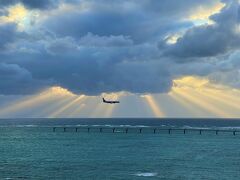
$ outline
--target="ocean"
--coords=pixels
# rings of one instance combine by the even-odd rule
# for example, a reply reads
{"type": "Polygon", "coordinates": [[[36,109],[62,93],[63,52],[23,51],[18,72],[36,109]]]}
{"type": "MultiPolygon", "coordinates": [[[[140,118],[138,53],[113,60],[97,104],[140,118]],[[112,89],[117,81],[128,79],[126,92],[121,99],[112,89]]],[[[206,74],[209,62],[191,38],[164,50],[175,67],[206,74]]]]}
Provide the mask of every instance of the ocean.
{"type": "Polygon", "coordinates": [[[133,119],[124,118],[120,119],[4,119],[0,120],[0,179],[111,179],[200,179],[240,179],[240,133],[235,136],[231,133],[220,133],[217,135],[213,132],[203,132],[201,135],[196,132],[189,132],[185,134],[181,132],[173,132],[170,134],[163,132],[154,134],[147,132],[140,133],[137,131],[126,133],[117,130],[114,134],[109,131],[92,131],[88,132],[80,130],[77,132],[71,127],[98,127],[97,125],[103,127],[134,128],[138,129],[138,127],[145,128],[196,128],[217,129],[215,128],[239,129],[240,125],[240,120],[215,119],[133,119]],[[59,128],[53,133],[53,127],[59,128]],[[68,127],[65,133],[62,127],[68,127]]]}

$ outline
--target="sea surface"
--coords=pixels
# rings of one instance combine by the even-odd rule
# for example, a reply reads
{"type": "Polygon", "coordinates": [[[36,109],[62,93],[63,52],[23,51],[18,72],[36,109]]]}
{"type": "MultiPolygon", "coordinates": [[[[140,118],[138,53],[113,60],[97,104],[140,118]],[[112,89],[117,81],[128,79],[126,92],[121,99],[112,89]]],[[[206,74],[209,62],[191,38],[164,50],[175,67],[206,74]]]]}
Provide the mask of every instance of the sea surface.
{"type": "Polygon", "coordinates": [[[4,119],[0,120],[0,179],[92,179],[173,179],[236,179],[240,179],[240,132],[235,136],[231,133],[223,132],[216,135],[214,131],[204,132],[201,135],[197,132],[192,131],[185,134],[176,131],[170,134],[163,132],[154,134],[144,130],[154,128],[185,128],[189,129],[194,128],[219,129],[239,129],[240,125],[240,120],[234,119],[132,119],[125,118],[121,119],[4,119]],[[114,127],[120,128],[115,133],[105,130],[101,133],[98,131],[93,131],[87,132],[80,129],[77,133],[73,127],[98,127],[98,125],[107,129],[114,127]],[[122,132],[127,127],[132,128],[136,130],[128,133],[122,132]],[[137,131],[140,127],[143,128],[142,134],[137,131]],[[54,133],[53,127],[58,127],[54,133]],[[66,127],[66,133],[62,130],[66,127]]]}

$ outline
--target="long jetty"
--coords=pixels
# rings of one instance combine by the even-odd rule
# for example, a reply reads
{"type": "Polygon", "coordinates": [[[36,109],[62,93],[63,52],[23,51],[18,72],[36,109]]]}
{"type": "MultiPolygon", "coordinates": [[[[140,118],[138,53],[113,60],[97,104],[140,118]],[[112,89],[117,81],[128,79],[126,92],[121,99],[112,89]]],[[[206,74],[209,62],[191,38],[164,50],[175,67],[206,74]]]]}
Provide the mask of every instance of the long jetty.
{"type": "Polygon", "coordinates": [[[55,132],[77,132],[98,133],[126,133],[124,134],[133,133],[140,134],[144,133],[153,134],[163,134],[161,133],[168,134],[186,134],[193,133],[201,135],[204,134],[209,133],[217,135],[220,134],[226,133],[231,134],[235,136],[240,134],[240,130],[232,128],[233,129],[225,129],[221,128],[217,129],[205,128],[171,128],[163,127],[165,128],[159,127],[139,127],[135,126],[127,127],[123,127],[115,126],[117,127],[95,126],[55,126],[57,127],[53,127],[52,131],[55,132]]]}

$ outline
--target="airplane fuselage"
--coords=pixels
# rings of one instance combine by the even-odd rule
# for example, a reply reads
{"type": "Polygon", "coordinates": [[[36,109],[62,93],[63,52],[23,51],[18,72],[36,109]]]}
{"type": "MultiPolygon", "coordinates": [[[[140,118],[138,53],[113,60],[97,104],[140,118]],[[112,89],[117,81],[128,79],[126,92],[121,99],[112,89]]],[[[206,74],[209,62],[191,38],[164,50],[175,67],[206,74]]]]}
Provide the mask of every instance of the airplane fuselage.
{"type": "Polygon", "coordinates": [[[103,97],[103,103],[114,104],[120,103],[120,101],[111,101],[105,100],[103,97]]]}

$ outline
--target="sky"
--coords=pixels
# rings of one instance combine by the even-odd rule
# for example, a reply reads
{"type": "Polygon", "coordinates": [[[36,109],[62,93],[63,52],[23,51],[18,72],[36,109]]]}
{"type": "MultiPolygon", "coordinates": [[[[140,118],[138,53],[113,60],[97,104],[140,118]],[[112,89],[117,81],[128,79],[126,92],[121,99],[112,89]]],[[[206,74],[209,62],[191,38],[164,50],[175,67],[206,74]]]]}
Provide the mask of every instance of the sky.
{"type": "Polygon", "coordinates": [[[236,118],[240,117],[240,49],[240,9],[239,0],[160,0],[40,0],[0,0],[0,118],[31,117],[207,117],[236,118]],[[102,103],[102,97],[112,100],[120,100],[121,104],[111,105],[102,103]]]}

